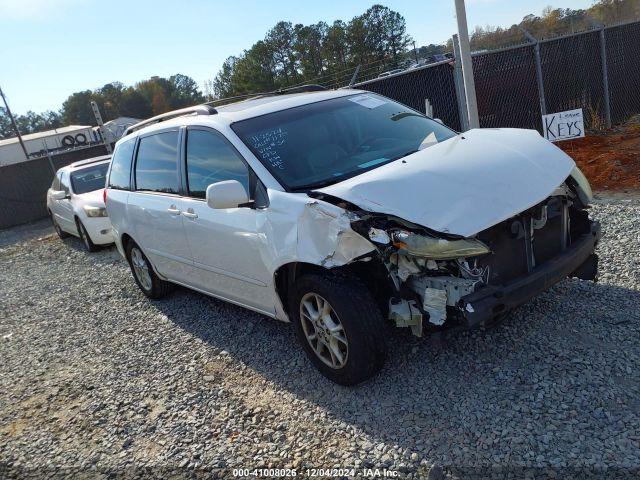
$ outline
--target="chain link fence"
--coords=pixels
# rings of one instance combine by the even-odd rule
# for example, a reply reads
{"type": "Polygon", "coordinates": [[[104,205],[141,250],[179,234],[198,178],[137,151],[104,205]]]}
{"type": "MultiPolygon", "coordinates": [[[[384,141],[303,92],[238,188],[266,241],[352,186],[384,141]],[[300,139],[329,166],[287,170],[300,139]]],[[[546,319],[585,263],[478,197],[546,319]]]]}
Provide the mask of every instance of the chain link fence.
{"type": "MultiPolygon", "coordinates": [[[[610,122],[619,123],[640,112],[640,21],[592,30],[472,55],[480,122],[482,128],[508,127],[536,129],[542,133],[542,114],[582,108],[587,129],[604,129],[610,122]]],[[[425,113],[425,99],[433,105],[433,115],[457,130],[464,130],[464,92],[455,86],[462,83],[461,74],[453,62],[437,64],[355,84],[354,87],[382,94],[406,104],[425,113]]]]}
{"type": "Polygon", "coordinates": [[[46,204],[46,193],[51,184],[55,171],[74,162],[107,154],[106,147],[102,144],[79,150],[73,150],[50,156],[50,161],[46,156],[22,162],[0,166],[0,229],[6,228],[46,217],[48,214],[46,204]]]}
{"type": "Polygon", "coordinates": [[[431,66],[415,69],[405,73],[400,73],[380,79],[375,79],[357,84],[353,87],[381,94],[405,104],[416,110],[426,113],[426,107],[425,100],[429,100],[433,108],[434,117],[439,118],[447,125],[457,130],[461,128],[456,92],[455,80],[453,71],[454,67],[450,61],[431,66]]]}
{"type": "Polygon", "coordinates": [[[609,78],[609,86],[611,101],[612,120],[617,123],[621,122],[640,112],[640,22],[613,27],[605,29],[606,49],[606,54],[609,78]]]}

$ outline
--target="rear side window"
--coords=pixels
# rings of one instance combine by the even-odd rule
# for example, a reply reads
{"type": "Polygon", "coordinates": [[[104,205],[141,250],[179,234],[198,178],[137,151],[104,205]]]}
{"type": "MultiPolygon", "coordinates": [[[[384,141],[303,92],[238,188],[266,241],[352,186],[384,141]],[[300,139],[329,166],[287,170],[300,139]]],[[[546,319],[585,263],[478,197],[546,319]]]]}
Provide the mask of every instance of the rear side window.
{"type": "Polygon", "coordinates": [[[108,187],[121,190],[130,190],[130,172],[133,153],[135,144],[135,140],[133,139],[120,144],[119,144],[114,153],[111,162],[111,166],[108,183],[108,187]]]}
{"type": "Polygon", "coordinates": [[[228,180],[238,180],[249,193],[249,177],[247,167],[232,147],[215,133],[199,130],[188,130],[186,159],[187,179],[189,195],[196,198],[205,199],[207,186],[217,182],[228,180]]]}
{"type": "Polygon", "coordinates": [[[141,138],[139,144],[135,169],[136,190],[179,194],[179,185],[177,169],[177,155],[178,131],[169,131],[141,138]]]}

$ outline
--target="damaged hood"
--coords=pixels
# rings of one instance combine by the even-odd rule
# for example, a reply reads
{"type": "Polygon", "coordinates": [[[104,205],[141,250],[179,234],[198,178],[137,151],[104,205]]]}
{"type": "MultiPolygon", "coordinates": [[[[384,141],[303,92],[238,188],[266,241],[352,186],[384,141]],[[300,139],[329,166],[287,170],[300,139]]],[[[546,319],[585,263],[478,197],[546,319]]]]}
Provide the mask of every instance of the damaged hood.
{"type": "Polygon", "coordinates": [[[569,176],[575,164],[570,157],[532,130],[502,129],[478,129],[470,131],[401,159],[316,191],[348,201],[367,211],[392,215],[436,231],[469,237],[525,210],[544,200],[569,176]]]}

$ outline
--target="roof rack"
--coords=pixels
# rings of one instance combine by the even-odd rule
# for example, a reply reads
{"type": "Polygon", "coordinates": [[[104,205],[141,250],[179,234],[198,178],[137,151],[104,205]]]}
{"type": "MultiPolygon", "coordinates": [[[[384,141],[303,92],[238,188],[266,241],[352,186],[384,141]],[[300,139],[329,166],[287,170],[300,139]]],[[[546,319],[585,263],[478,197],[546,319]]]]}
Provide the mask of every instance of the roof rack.
{"type": "Polygon", "coordinates": [[[201,115],[213,115],[218,113],[217,110],[208,104],[196,105],[198,106],[189,107],[164,113],[153,117],[133,125],[127,128],[123,136],[127,136],[129,134],[147,126],[181,116],[190,114],[201,115]]]}
{"type": "Polygon", "coordinates": [[[328,89],[321,85],[311,84],[306,85],[302,85],[265,92],[246,94],[235,96],[218,99],[206,103],[203,105],[211,105],[227,102],[223,104],[233,103],[233,101],[239,101],[259,98],[279,95],[300,93],[321,91],[325,91],[328,89]]]}
{"type": "Polygon", "coordinates": [[[244,100],[279,95],[309,92],[324,91],[328,89],[320,85],[310,84],[308,85],[302,85],[286,88],[264,93],[255,93],[214,100],[203,104],[172,111],[158,115],[128,127],[123,136],[126,136],[140,129],[150,125],[181,116],[190,114],[201,115],[211,115],[219,113],[212,105],[231,100],[244,100]]]}

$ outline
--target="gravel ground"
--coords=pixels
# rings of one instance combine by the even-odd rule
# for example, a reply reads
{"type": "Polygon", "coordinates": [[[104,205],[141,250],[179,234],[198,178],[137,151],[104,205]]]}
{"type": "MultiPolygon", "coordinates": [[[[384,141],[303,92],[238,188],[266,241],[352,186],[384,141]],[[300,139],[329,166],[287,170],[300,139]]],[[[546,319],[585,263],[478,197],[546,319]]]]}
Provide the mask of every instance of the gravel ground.
{"type": "Polygon", "coordinates": [[[291,327],[193,292],[179,290],[165,300],[150,302],[137,290],[128,269],[113,248],[87,255],[76,239],[61,241],[51,235],[0,248],[0,477],[70,475],[77,471],[156,476],[171,474],[231,477],[232,468],[296,467],[299,476],[307,476],[306,468],[356,468],[355,476],[363,476],[368,468],[388,468],[402,477],[459,478],[511,477],[522,478],[626,478],[640,474],[640,261],[640,200],[618,198],[597,203],[592,213],[603,222],[604,237],[599,248],[601,268],[600,283],[566,280],[509,316],[503,323],[492,329],[421,340],[399,331],[393,334],[390,359],[380,375],[355,389],[337,386],[324,379],[311,366],[294,342],[291,327]]]}

